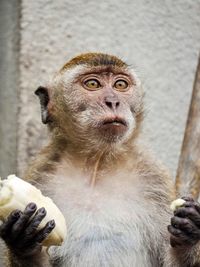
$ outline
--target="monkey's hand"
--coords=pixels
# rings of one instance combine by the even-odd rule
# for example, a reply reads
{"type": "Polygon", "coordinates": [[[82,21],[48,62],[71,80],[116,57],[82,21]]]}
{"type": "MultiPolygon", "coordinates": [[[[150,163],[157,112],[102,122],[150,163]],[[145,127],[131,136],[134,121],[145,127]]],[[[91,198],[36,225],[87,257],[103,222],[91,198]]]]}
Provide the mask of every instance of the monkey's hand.
{"type": "Polygon", "coordinates": [[[2,239],[3,239],[10,250],[11,254],[20,258],[31,257],[41,252],[42,247],[42,243],[55,227],[55,223],[54,220],[49,221],[42,229],[38,230],[38,226],[46,215],[46,210],[43,208],[37,209],[36,203],[29,203],[23,212],[19,210],[15,210],[12,212],[10,214],[0,227],[0,235],[2,239]]]}
{"type": "Polygon", "coordinates": [[[170,233],[170,243],[172,247],[188,247],[196,245],[200,239],[200,204],[189,197],[184,197],[181,199],[185,199],[185,203],[180,207],[179,207],[174,211],[174,215],[171,219],[171,225],[168,226],[168,230],[170,233]]]}

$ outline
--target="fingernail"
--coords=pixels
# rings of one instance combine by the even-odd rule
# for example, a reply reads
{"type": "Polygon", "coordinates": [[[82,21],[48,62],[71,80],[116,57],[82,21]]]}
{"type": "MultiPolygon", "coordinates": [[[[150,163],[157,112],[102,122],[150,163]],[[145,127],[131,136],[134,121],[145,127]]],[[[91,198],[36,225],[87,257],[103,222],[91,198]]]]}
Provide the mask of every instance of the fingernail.
{"type": "Polygon", "coordinates": [[[14,210],[16,211],[13,211],[12,216],[16,217],[16,218],[20,217],[20,213],[22,213],[18,210],[14,210]]]}
{"type": "Polygon", "coordinates": [[[46,212],[45,208],[43,207],[38,210],[38,212],[42,213],[40,214],[45,214],[46,212]]]}
{"type": "Polygon", "coordinates": [[[28,205],[30,209],[34,210],[35,208],[36,210],[36,204],[34,203],[29,203],[29,205],[28,205]]]}
{"type": "Polygon", "coordinates": [[[49,222],[49,226],[54,227],[55,226],[55,222],[56,221],[52,220],[50,221],[49,222]]]}

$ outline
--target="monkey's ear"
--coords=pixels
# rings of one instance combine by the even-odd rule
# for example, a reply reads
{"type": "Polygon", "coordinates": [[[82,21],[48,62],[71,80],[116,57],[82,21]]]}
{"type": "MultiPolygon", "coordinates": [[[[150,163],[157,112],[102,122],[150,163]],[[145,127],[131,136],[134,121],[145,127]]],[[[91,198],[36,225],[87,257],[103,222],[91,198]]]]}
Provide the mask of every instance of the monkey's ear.
{"type": "Polygon", "coordinates": [[[48,89],[42,86],[39,86],[37,90],[36,89],[35,94],[39,97],[41,106],[41,114],[42,122],[45,124],[49,123],[51,121],[50,118],[47,105],[48,105],[49,101],[49,98],[48,89]]]}

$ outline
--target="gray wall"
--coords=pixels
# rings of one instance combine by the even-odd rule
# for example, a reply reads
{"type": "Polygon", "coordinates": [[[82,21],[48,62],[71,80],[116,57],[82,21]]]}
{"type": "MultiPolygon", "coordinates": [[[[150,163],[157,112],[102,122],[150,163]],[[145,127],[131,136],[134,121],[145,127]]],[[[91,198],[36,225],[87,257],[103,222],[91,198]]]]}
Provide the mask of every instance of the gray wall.
{"type": "Polygon", "coordinates": [[[19,76],[19,63],[18,59],[19,53],[19,20],[20,8],[18,0],[13,0],[9,1],[5,0],[1,0],[0,3],[0,72],[0,139],[0,176],[5,177],[9,173],[16,173],[17,143],[17,116],[18,94],[17,95],[19,76]]]}
{"type": "Polygon", "coordinates": [[[39,104],[32,92],[49,77],[52,73],[56,71],[71,57],[79,53],[89,51],[101,51],[118,55],[136,68],[143,80],[146,93],[146,114],[145,132],[151,146],[157,155],[171,170],[174,174],[177,166],[191,94],[195,71],[198,58],[200,39],[200,0],[162,0],[127,0],[123,1],[65,0],[50,1],[38,0],[22,0],[20,63],[20,103],[18,141],[18,169],[21,174],[29,160],[41,146],[45,138],[45,127],[40,123],[39,104]]]}

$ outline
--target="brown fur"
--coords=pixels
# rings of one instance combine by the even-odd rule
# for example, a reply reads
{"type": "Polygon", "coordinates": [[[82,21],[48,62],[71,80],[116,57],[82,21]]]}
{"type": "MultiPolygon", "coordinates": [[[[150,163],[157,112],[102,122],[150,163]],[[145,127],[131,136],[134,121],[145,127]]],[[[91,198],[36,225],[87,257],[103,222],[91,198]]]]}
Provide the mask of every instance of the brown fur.
{"type": "Polygon", "coordinates": [[[68,62],[62,67],[61,71],[65,71],[65,70],[73,67],[77,65],[86,65],[90,67],[105,66],[111,66],[123,68],[128,66],[127,64],[115,56],[107,55],[109,54],[97,53],[85,53],[87,54],[82,54],[75,57],[68,62]]]}

